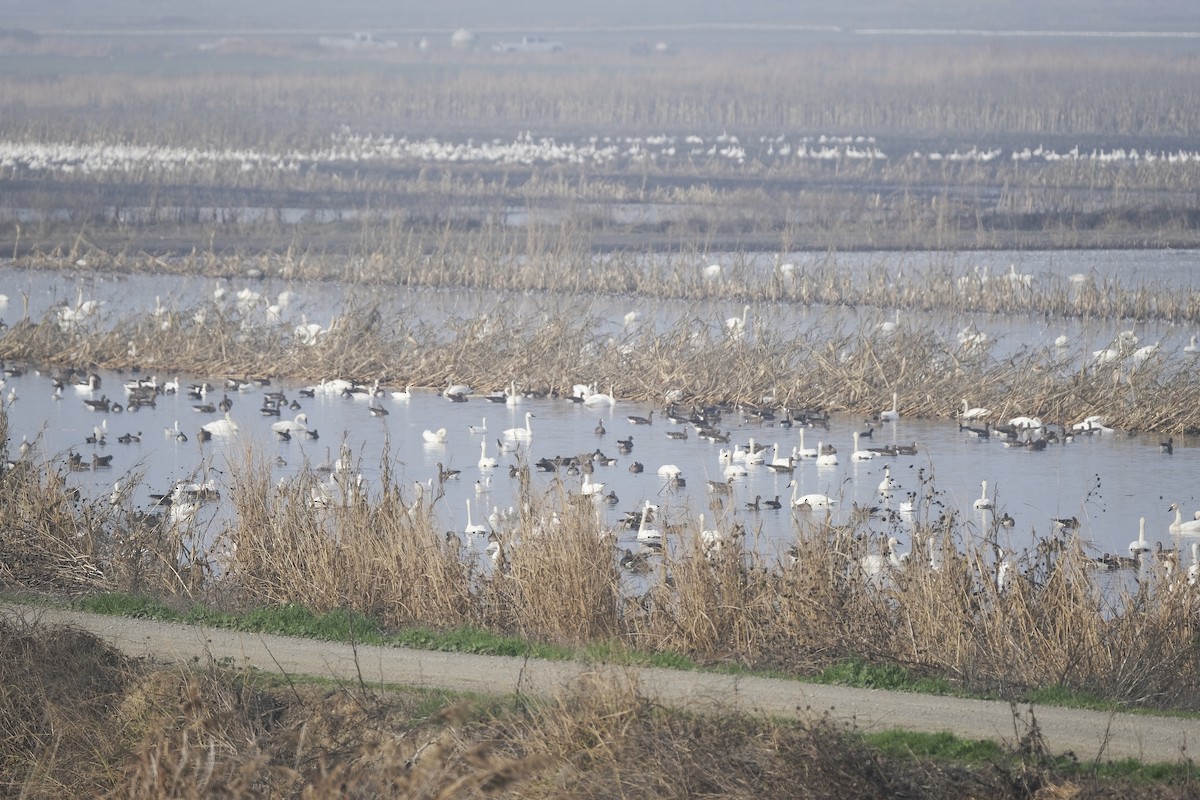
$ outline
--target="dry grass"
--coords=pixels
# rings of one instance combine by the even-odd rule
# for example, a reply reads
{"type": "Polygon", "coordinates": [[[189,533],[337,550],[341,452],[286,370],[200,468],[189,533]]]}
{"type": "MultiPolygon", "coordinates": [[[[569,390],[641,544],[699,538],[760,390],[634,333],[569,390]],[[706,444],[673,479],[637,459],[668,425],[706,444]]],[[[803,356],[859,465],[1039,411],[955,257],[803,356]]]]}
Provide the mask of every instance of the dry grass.
{"type": "Polygon", "coordinates": [[[503,552],[494,562],[483,555],[483,537],[444,532],[438,521],[440,492],[412,494],[388,474],[367,494],[308,470],[280,487],[270,485],[269,471],[249,459],[230,479],[234,513],[208,552],[191,550],[201,537],[191,522],[135,522],[120,505],[46,501],[52,469],[31,464],[5,473],[4,539],[0,546],[4,583],[10,587],[68,592],[118,591],[162,597],[177,605],[204,603],[233,608],[298,604],[318,613],[340,610],[364,614],[391,628],[429,626],[446,630],[469,626],[569,647],[616,642],[644,652],[681,653],[703,663],[733,663],[806,675],[849,658],[900,664],[963,688],[1015,698],[1037,687],[1062,686],[1125,704],[1197,710],[1200,706],[1200,666],[1194,647],[1197,591],[1178,571],[1151,570],[1136,583],[1134,595],[1103,587],[1109,575],[1073,537],[1059,533],[1040,538],[1029,552],[1001,554],[991,534],[958,517],[929,478],[921,485],[912,524],[896,516],[882,525],[856,514],[844,525],[797,512],[793,552],[777,554],[760,542],[734,537],[713,553],[701,543],[700,524],[688,511],[668,525],[669,552],[651,559],[643,593],[631,597],[624,587],[614,532],[598,524],[592,499],[578,497],[557,483],[541,495],[522,482],[519,518],[495,529],[503,552]],[[912,555],[903,566],[872,574],[863,565],[884,553],[888,535],[910,542],[912,555]],[[1001,558],[1009,562],[1003,586],[999,578],[1001,558]]]}
{"type": "Polygon", "coordinates": [[[0,622],[0,724],[0,792],[21,797],[103,796],[147,798],[258,797],[458,798],[463,797],[586,798],[639,797],[825,798],[922,797],[1188,796],[1190,785],[1143,785],[1064,775],[1032,737],[1014,743],[1012,751],[971,767],[922,758],[888,756],[865,745],[850,730],[819,718],[791,725],[726,714],[690,716],[652,705],[639,694],[636,677],[587,676],[544,703],[512,709],[497,704],[485,709],[428,694],[267,682],[250,674],[210,667],[165,670],[126,660],[85,632],[0,622]]]}

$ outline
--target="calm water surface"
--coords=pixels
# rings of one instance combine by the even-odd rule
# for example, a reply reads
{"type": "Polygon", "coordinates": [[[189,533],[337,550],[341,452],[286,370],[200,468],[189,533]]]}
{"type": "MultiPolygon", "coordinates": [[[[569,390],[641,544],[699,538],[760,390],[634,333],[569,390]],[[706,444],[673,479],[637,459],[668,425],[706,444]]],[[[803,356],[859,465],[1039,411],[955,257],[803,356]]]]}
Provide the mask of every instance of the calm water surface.
{"type": "MultiPolygon", "coordinates": [[[[369,487],[377,485],[384,458],[407,487],[437,479],[438,463],[462,472],[448,483],[437,513],[446,530],[464,530],[469,502],[473,522],[486,524],[491,511],[516,505],[516,484],[507,471],[517,456],[496,447],[503,429],[523,426],[525,411],[534,413],[528,460],[600,450],[618,459],[614,466],[598,466],[593,478],[618,496],[616,505],[597,504],[606,524],[616,525],[625,512],[652,501],[672,521],[702,513],[714,524],[705,482],[724,479],[720,448],[756,442],[778,446],[784,455],[800,444],[801,432],[727,414],[720,427],[732,433],[731,445],[712,444],[690,433],[687,441],[668,438],[666,431],[683,429],[658,418],[649,427],[630,424],[628,414],[646,416],[652,408],[619,401],[613,407],[589,407],[559,399],[524,399],[518,405],[496,404],[479,397],[453,404],[434,392],[416,390],[407,403],[381,397],[388,416],[371,416],[367,401],[326,394],[301,399],[298,384],[271,385],[299,402],[320,439],[279,441],[260,409],[265,388],[230,393],[238,436],[201,445],[195,435],[201,425],[220,416],[193,411],[198,402],[181,393],[159,397],[156,407],[120,414],[92,412],[82,402],[87,395],[68,388],[61,400],[52,400],[51,377],[30,371],[6,380],[12,441],[36,441],[35,456],[62,463],[72,449],[90,462],[92,452],[114,455],[112,468],[72,472],[70,479],[89,497],[103,498],[130,473],[146,477],[136,504],[149,504],[149,492],[166,492],[175,480],[213,479],[226,488],[250,445],[280,480],[337,458],[344,440],[369,487]],[[670,489],[656,473],[665,464],[678,465],[688,484],[670,489]],[[445,445],[425,445],[422,431],[445,427],[445,445]],[[491,471],[480,470],[481,443],[500,466],[491,471]],[[107,427],[105,446],[85,443],[97,425],[107,427]],[[616,441],[633,435],[633,452],[621,455],[616,441]],[[122,445],[119,435],[140,433],[140,441],[122,445]],[[640,475],[627,469],[635,459],[646,467],[640,475]],[[175,441],[175,422],[190,441],[175,441]],[[486,426],[487,434],[471,433],[470,426],[486,426]],[[601,420],[608,433],[593,433],[601,420]]],[[[1148,539],[1170,545],[1168,504],[1182,502],[1187,518],[1197,506],[1198,450],[1191,441],[1176,441],[1173,455],[1160,453],[1157,437],[1104,432],[1036,453],[962,435],[953,420],[901,420],[877,425],[864,446],[919,443],[919,455],[852,462],[852,433],[869,427],[861,418],[835,416],[828,427],[803,430],[806,447],[828,442],[838,447],[840,464],[823,468],[802,460],[791,477],[752,464],[736,482],[718,524],[742,523],[761,550],[778,554],[793,540],[805,518],[788,510],[793,476],[801,493],[820,492],[839,499],[834,515],[845,515],[854,503],[873,506],[885,464],[897,485],[896,500],[919,488],[918,470],[931,479],[939,501],[969,519],[977,536],[992,529],[990,514],[972,509],[984,480],[996,501],[995,515],[1009,513],[1017,524],[1000,532],[1000,543],[1018,552],[1051,530],[1052,519],[1076,517],[1096,552],[1126,552],[1144,515],[1148,539]],[[747,509],[756,496],[783,501],[783,511],[747,509]]],[[[190,308],[222,288],[231,303],[242,288],[262,294],[261,313],[285,291],[291,296],[276,312],[289,326],[305,318],[326,321],[344,299],[341,287],[298,283],[27,272],[0,268],[0,292],[9,298],[0,318],[19,319],[26,301],[34,318],[63,301],[73,304],[81,297],[102,301],[97,321],[161,304],[190,308]]],[[[1064,253],[914,254],[895,256],[897,267],[956,259],[964,271],[984,262],[996,274],[1013,264],[1043,281],[1090,270],[1134,286],[1138,280],[1187,287],[1200,264],[1200,252],[1175,253],[1111,252],[1064,253]]],[[[423,321],[470,316],[499,306],[494,295],[389,289],[397,313],[420,314],[423,321]]],[[[617,329],[628,311],[639,310],[643,323],[666,327],[674,314],[695,313],[695,304],[648,305],[644,299],[598,297],[588,310],[617,329]]],[[[1065,329],[1038,319],[1005,318],[996,320],[972,319],[1010,348],[1046,344],[1065,329]]],[[[1162,340],[1166,357],[1179,358],[1191,332],[1164,326],[1136,326],[1139,337],[1162,340]]],[[[1108,342],[1120,325],[1068,326],[1081,356],[1108,342]]],[[[504,299],[504,311],[535,320],[545,311],[542,297],[523,295],[504,299]]],[[[124,402],[122,384],[134,376],[103,373],[100,393],[124,402]]],[[[218,388],[205,401],[220,401],[223,376],[179,376],[182,385],[208,380],[218,388]]],[[[872,269],[884,256],[838,256],[853,268],[872,269]]],[[[741,311],[716,302],[707,310],[716,322],[741,311]]],[[[964,320],[928,320],[951,337],[964,320]]],[[[535,472],[535,485],[547,488],[554,475],[535,472]]],[[[578,492],[581,477],[563,475],[565,486],[578,492]]],[[[802,324],[811,309],[785,309],[802,324]]],[[[632,546],[635,532],[623,531],[623,541],[632,546]]],[[[948,415],[958,398],[947,398],[948,415]]]]}

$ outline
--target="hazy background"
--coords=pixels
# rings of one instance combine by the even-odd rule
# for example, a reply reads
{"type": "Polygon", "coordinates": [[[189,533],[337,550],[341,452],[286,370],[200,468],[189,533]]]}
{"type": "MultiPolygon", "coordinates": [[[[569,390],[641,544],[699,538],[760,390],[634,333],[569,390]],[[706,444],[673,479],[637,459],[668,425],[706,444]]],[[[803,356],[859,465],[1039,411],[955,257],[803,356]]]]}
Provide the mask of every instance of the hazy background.
{"type": "Polygon", "coordinates": [[[1152,31],[1177,33],[1200,30],[1200,11],[1195,0],[1163,0],[1147,3],[1136,0],[1008,0],[1004,2],[947,2],[943,0],[845,0],[841,2],[788,2],[784,0],[758,0],[754,2],[687,2],[683,0],[611,0],[601,3],[564,3],[557,0],[527,0],[518,3],[487,0],[452,0],[448,2],[396,2],[388,0],[346,0],[342,2],[294,2],[290,0],[200,0],[164,2],[157,0],[48,0],[36,3],[9,2],[0,21],[0,27],[52,31],[150,31],[294,32],[368,29],[383,32],[449,32],[462,26],[477,31],[585,32],[608,28],[686,31],[705,26],[744,27],[815,26],[849,30],[884,28],[980,29],[990,31],[1152,31]]]}

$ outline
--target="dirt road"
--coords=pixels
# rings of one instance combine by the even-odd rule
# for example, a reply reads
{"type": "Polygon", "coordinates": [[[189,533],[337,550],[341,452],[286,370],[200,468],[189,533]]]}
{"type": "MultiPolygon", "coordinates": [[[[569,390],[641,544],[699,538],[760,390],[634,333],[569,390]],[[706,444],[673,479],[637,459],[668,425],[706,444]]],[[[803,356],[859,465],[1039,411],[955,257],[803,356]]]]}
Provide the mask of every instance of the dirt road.
{"type": "MultiPolygon", "coordinates": [[[[637,683],[643,695],[662,704],[698,711],[726,710],[783,717],[826,714],[864,730],[895,728],[929,732],[949,731],[961,737],[1012,741],[1027,730],[1030,709],[1021,707],[1017,723],[1009,703],[810,684],[786,680],[577,663],[350,645],[127,618],[102,616],[50,608],[2,604],[0,613],[47,624],[67,624],[86,629],[129,655],[173,662],[199,660],[297,674],[380,683],[484,693],[520,693],[545,697],[587,672],[611,671],[637,683]]],[[[1173,762],[1190,756],[1190,742],[1200,741],[1200,719],[1104,713],[1041,706],[1032,710],[1051,753],[1074,752],[1081,760],[1137,758],[1148,762],[1173,762]]]]}

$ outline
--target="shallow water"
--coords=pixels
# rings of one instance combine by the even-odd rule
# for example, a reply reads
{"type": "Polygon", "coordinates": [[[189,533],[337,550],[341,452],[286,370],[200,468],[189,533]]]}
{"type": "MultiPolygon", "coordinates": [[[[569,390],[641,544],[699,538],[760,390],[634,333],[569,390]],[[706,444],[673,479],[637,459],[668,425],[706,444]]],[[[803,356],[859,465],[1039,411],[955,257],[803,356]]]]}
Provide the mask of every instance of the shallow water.
{"type": "MultiPolygon", "coordinates": [[[[195,431],[218,415],[198,414],[185,394],[160,396],[156,407],[120,414],[90,412],[72,388],[54,402],[50,377],[32,372],[7,378],[3,393],[16,392],[9,409],[11,440],[38,439],[37,456],[62,462],[70,449],[90,460],[92,451],[114,455],[112,468],[70,473],[87,496],[104,497],[127,472],[147,476],[138,504],[149,503],[149,491],[164,492],[176,479],[228,481],[249,446],[282,478],[337,457],[344,438],[368,486],[376,486],[384,457],[405,486],[436,480],[438,462],[461,472],[437,507],[440,522],[448,530],[463,531],[468,500],[474,523],[485,523],[490,511],[516,505],[515,482],[507,472],[516,455],[498,452],[496,440],[504,429],[523,425],[525,411],[535,414],[528,461],[600,450],[618,460],[614,466],[598,466],[593,477],[620,498],[616,505],[597,507],[608,525],[648,501],[660,505],[668,522],[702,513],[714,524],[705,481],[722,479],[721,448],[755,442],[779,446],[785,455],[800,443],[801,432],[727,414],[720,427],[732,433],[731,445],[716,445],[691,435],[683,441],[668,438],[665,431],[682,429],[658,418],[649,427],[629,424],[628,414],[646,416],[652,408],[619,401],[614,407],[593,408],[559,399],[525,399],[516,407],[476,398],[453,404],[432,391],[416,391],[407,403],[380,398],[389,415],[372,417],[365,401],[324,394],[300,399],[296,383],[270,386],[299,401],[320,440],[280,442],[259,410],[265,388],[230,393],[239,435],[201,445],[195,431]],[[663,464],[678,465],[688,485],[670,490],[656,473],[663,464]],[[500,464],[479,492],[481,441],[500,464]],[[449,431],[445,445],[424,445],[421,431],[443,427],[449,431]],[[86,445],[84,437],[106,424],[106,446],[86,445]],[[620,456],[616,439],[634,436],[633,452],[620,456]],[[190,440],[182,444],[166,433],[177,421],[190,440]],[[118,435],[141,431],[141,441],[120,445],[118,435]],[[646,465],[642,475],[628,472],[634,459],[646,465]],[[601,419],[608,433],[598,438],[593,430],[601,419]],[[469,431],[486,420],[486,435],[469,431]]],[[[963,435],[953,420],[900,420],[879,425],[864,446],[918,442],[919,455],[852,462],[852,432],[868,428],[860,418],[834,417],[828,427],[804,430],[806,447],[821,441],[837,446],[841,463],[825,469],[801,460],[793,472],[801,493],[818,492],[838,498],[835,515],[845,515],[853,504],[872,505],[886,464],[898,486],[895,503],[918,488],[918,469],[932,479],[940,502],[964,515],[978,536],[992,529],[992,517],[971,508],[984,480],[996,501],[995,515],[1010,514],[1017,524],[999,532],[1000,544],[1018,553],[1051,530],[1052,519],[1078,517],[1081,535],[1099,552],[1126,553],[1144,515],[1148,539],[1170,545],[1168,504],[1180,501],[1188,517],[1197,504],[1197,449],[1191,440],[1176,441],[1173,455],[1161,454],[1157,437],[1102,433],[1037,453],[963,435]]],[[[101,301],[100,317],[154,309],[156,301],[186,307],[207,299],[221,286],[230,298],[246,287],[264,295],[263,308],[286,289],[292,298],[279,312],[285,325],[334,313],[344,296],[339,286],[272,282],[25,272],[0,269],[0,292],[10,297],[4,318],[20,317],[24,295],[34,318],[64,300],[74,304],[80,296],[101,301]]],[[[896,264],[960,259],[964,270],[984,261],[997,273],[1013,264],[1040,277],[1095,270],[1130,285],[1139,274],[1155,284],[1187,285],[1200,262],[1200,252],[1181,253],[921,254],[898,256],[896,264]]],[[[752,465],[726,501],[721,526],[741,522],[763,552],[779,553],[793,540],[806,517],[788,510],[790,476],[752,465]],[[756,497],[781,499],[783,510],[747,510],[756,497]]],[[[391,289],[384,295],[398,313],[417,314],[425,321],[471,315],[496,306],[496,297],[460,292],[391,289]]],[[[1041,319],[973,319],[1014,349],[1031,342],[1043,346],[1061,331],[1041,319]]],[[[590,312],[618,328],[629,309],[648,306],[645,300],[603,296],[591,301],[590,312]]],[[[1165,326],[1137,326],[1144,339],[1162,338],[1167,357],[1178,358],[1188,332],[1165,326]]],[[[645,324],[668,326],[671,313],[695,313],[696,305],[661,303],[642,313],[645,324]]],[[[1074,330],[1082,354],[1110,339],[1117,324],[1074,330]]],[[[504,305],[506,312],[536,319],[543,304],[534,296],[518,296],[504,305]]],[[[124,402],[122,383],[133,376],[102,373],[102,393],[124,402]]],[[[180,376],[182,385],[207,379],[218,387],[206,400],[221,400],[221,376],[180,376]]],[[[841,257],[865,270],[880,263],[880,254],[841,257]]],[[[740,310],[715,302],[708,310],[716,323],[740,310]]],[[[962,320],[935,321],[951,336],[962,320]]],[[[578,492],[582,478],[563,475],[565,486],[578,492]]],[[[791,308],[797,322],[820,311],[791,308]]],[[[535,485],[545,487],[553,476],[535,471],[535,485]]],[[[634,531],[622,530],[622,542],[632,547],[634,531]]]]}

